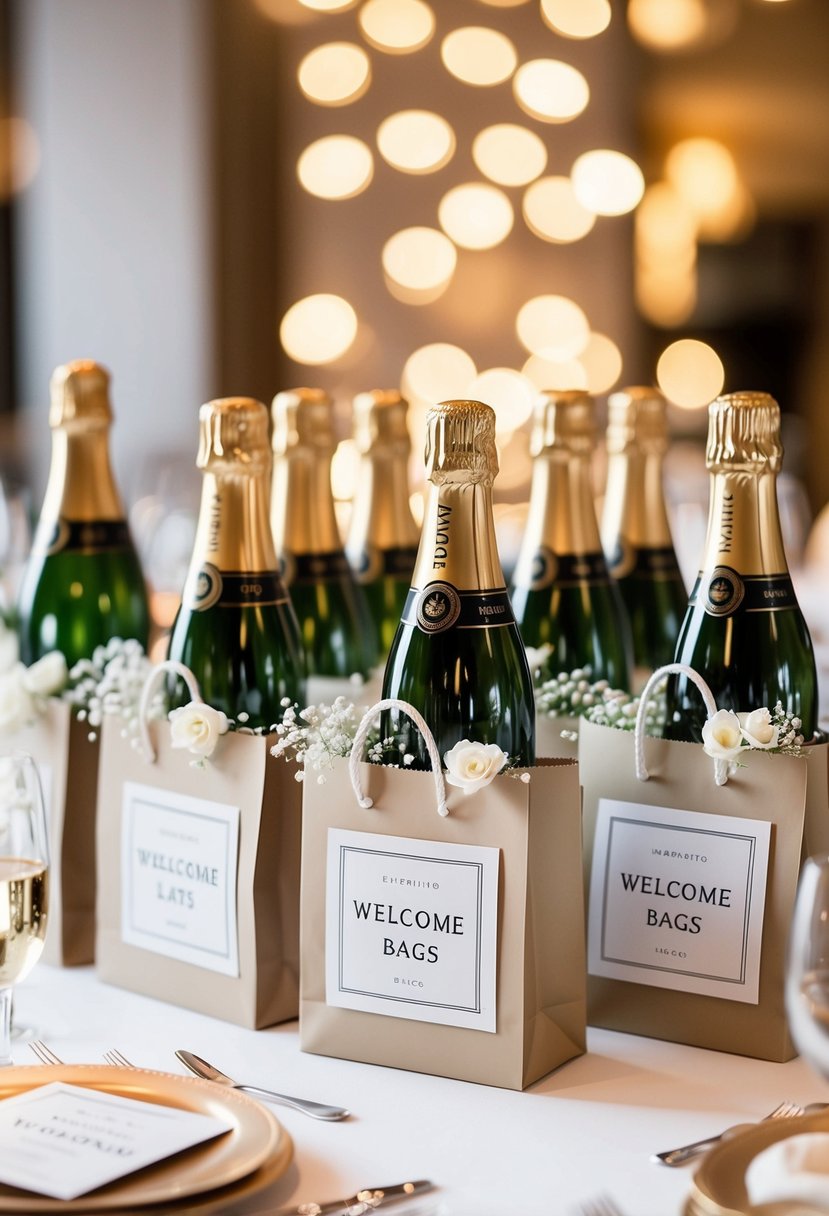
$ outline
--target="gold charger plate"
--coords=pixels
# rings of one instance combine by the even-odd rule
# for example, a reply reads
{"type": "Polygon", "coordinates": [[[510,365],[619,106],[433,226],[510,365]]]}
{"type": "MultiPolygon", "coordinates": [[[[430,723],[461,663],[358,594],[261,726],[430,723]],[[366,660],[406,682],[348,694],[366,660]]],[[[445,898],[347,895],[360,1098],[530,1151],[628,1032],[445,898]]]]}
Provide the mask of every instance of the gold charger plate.
{"type": "MultiPolygon", "coordinates": [[[[153,1205],[170,1204],[214,1191],[243,1193],[245,1181],[253,1181],[264,1172],[268,1179],[260,1185],[268,1185],[288,1167],[294,1151],[291,1138],[268,1109],[240,1093],[200,1079],[146,1070],[90,1065],[12,1067],[0,1070],[0,1101],[55,1081],[216,1117],[229,1124],[229,1132],[72,1201],[61,1201],[0,1184],[0,1213],[90,1212],[145,1208],[153,1205]]],[[[210,1211],[209,1196],[203,1210],[210,1211]]]]}
{"type": "Polygon", "coordinates": [[[709,1152],[695,1173],[686,1211],[694,1216],[749,1216],[770,1216],[787,1211],[806,1214],[820,1211],[802,1203],[750,1205],[745,1185],[746,1170],[755,1156],[776,1142],[798,1134],[829,1131],[829,1110],[810,1115],[778,1120],[764,1120],[729,1138],[709,1152]]]}

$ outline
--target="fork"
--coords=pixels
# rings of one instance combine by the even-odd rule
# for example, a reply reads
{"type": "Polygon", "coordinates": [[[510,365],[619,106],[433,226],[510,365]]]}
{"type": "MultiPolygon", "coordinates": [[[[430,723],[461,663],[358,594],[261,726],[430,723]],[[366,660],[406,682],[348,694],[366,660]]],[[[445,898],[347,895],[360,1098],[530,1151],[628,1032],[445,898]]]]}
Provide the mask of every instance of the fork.
{"type": "Polygon", "coordinates": [[[60,1065],[64,1063],[43,1041],[37,1039],[30,1041],[29,1046],[33,1052],[42,1063],[48,1065],[60,1065]]]}
{"type": "Polygon", "coordinates": [[[137,1066],[130,1062],[121,1052],[116,1049],[111,1049],[104,1052],[104,1058],[106,1062],[117,1067],[135,1069],[137,1066]]]}
{"type": "MultiPolygon", "coordinates": [[[[680,1166],[707,1151],[710,1147],[731,1134],[750,1124],[738,1124],[724,1130],[720,1133],[686,1145],[653,1155],[652,1160],[673,1167],[680,1166]]],[[[795,1117],[804,1114],[803,1106],[789,1102],[783,1102],[765,1117],[763,1121],[795,1117]]]]}

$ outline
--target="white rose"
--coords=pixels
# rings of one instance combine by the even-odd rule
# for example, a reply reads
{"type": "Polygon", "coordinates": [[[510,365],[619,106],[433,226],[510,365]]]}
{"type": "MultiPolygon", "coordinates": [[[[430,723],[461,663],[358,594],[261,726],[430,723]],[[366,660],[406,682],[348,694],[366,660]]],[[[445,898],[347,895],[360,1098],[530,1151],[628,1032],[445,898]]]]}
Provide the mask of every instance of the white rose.
{"type": "Polygon", "coordinates": [[[48,653],[38,660],[27,669],[23,677],[24,686],[29,693],[41,697],[47,697],[62,691],[66,684],[68,676],[67,664],[64,655],[56,650],[48,653]]]}
{"type": "Polygon", "coordinates": [[[193,754],[205,758],[211,756],[221,735],[227,732],[229,724],[225,714],[204,703],[198,702],[192,702],[169,713],[171,728],[171,740],[173,748],[186,749],[193,754]]]}
{"type": "Polygon", "coordinates": [[[504,766],[507,760],[506,754],[495,744],[485,745],[465,739],[459,742],[443,756],[447,771],[446,779],[448,784],[462,789],[467,796],[489,784],[504,766]]]}
{"type": "Polygon", "coordinates": [[[4,674],[11,670],[17,662],[19,657],[19,648],[17,634],[7,627],[0,618],[0,673],[4,674]]]}
{"type": "Polygon", "coordinates": [[[0,736],[13,733],[35,720],[37,713],[34,701],[25,686],[24,680],[26,669],[22,663],[17,663],[8,671],[0,675],[0,736]]]}
{"type": "Polygon", "coordinates": [[[764,707],[751,712],[738,714],[742,736],[752,748],[769,749],[776,747],[778,743],[780,728],[772,723],[769,709],[764,707]]]}
{"type": "Polygon", "coordinates": [[[702,729],[703,746],[706,753],[713,758],[723,760],[732,760],[739,752],[742,745],[742,735],[739,719],[732,711],[721,709],[705,722],[702,729]]]}

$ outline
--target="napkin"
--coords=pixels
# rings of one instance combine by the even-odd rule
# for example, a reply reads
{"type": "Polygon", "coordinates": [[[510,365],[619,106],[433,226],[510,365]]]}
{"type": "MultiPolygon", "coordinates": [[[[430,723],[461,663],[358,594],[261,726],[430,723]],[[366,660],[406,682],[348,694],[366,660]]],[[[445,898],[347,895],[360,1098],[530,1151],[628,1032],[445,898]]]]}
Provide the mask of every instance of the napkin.
{"type": "Polygon", "coordinates": [[[782,1139],[756,1155],[746,1170],[745,1184],[752,1207],[770,1203],[802,1201],[829,1213],[829,1133],[805,1133],[782,1139]]]}

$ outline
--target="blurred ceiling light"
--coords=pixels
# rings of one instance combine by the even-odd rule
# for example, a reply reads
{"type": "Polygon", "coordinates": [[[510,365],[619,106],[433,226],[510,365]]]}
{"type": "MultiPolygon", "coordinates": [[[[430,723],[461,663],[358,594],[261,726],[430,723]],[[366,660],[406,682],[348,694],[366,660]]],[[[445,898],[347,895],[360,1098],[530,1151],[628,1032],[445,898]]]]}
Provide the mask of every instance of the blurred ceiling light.
{"type": "Polygon", "coordinates": [[[570,177],[553,176],[540,179],[529,186],[524,195],[522,206],[525,221],[532,232],[541,239],[555,243],[569,243],[581,239],[591,231],[596,221],[595,213],[583,207],[576,197],[570,177]]]}
{"type": "Polygon", "coordinates": [[[339,443],[334,453],[331,466],[331,483],[334,500],[346,502],[353,498],[360,466],[360,457],[356,443],[353,439],[345,439],[339,443]]]}
{"type": "Polygon", "coordinates": [[[483,27],[465,27],[453,31],[444,38],[441,47],[441,59],[447,70],[458,79],[468,84],[478,86],[493,86],[506,80],[514,73],[518,60],[517,53],[513,44],[504,34],[496,30],[483,27]]]}
{"type": "Polygon", "coordinates": [[[601,216],[616,216],[632,211],[642,199],[645,184],[641,170],[631,158],[620,152],[602,149],[587,152],[578,157],[573,166],[571,174],[575,196],[585,207],[601,216]]]}
{"type": "Polygon", "coordinates": [[[329,13],[341,12],[353,7],[357,2],[357,0],[298,0],[305,7],[317,11],[329,13]]]}
{"type": "Polygon", "coordinates": [[[536,355],[531,355],[522,367],[522,373],[541,391],[549,390],[588,389],[588,381],[586,369],[580,360],[573,359],[560,361],[549,360],[536,355]]]}
{"type": "Polygon", "coordinates": [[[576,39],[584,39],[596,36],[607,28],[611,20],[611,9],[609,0],[541,0],[541,13],[544,20],[554,31],[562,35],[576,39]]]}
{"type": "Polygon", "coordinates": [[[515,74],[513,81],[514,94],[520,107],[533,117],[541,121],[555,123],[572,120],[584,111],[589,101],[590,91],[585,77],[572,66],[557,60],[536,59],[522,65],[515,74]]]}
{"type": "Polygon", "coordinates": [[[393,167],[401,171],[414,174],[422,174],[437,171],[446,165],[453,156],[456,145],[455,134],[450,124],[440,115],[424,110],[406,110],[391,115],[380,124],[377,133],[377,144],[382,157],[393,167]]]}
{"type": "Polygon", "coordinates": [[[392,291],[407,303],[428,303],[437,298],[448,286],[454,273],[457,261],[457,251],[451,241],[442,232],[426,227],[412,227],[400,231],[387,240],[382,251],[382,265],[392,291]],[[402,295],[395,291],[394,287],[402,289],[402,295]]]}
{"type": "Polygon", "coordinates": [[[298,362],[311,365],[327,364],[334,361],[343,355],[353,343],[357,334],[357,316],[352,306],[343,297],[322,293],[308,296],[298,301],[287,310],[281,322],[279,331],[282,345],[289,357],[298,362]]]}
{"type": "Polygon", "coordinates": [[[664,350],[658,361],[656,374],[659,387],[669,401],[682,408],[689,409],[698,409],[706,406],[721,393],[724,383],[724,370],[722,362],[713,348],[707,344],[693,339],[682,339],[672,344],[664,350]]]}
{"type": "Polygon", "coordinates": [[[367,41],[376,48],[384,52],[405,54],[417,51],[427,44],[433,35],[435,27],[435,18],[432,9],[422,0],[367,0],[358,14],[358,22],[367,41]]]}
{"type": "Polygon", "coordinates": [[[699,238],[709,242],[725,242],[738,240],[746,236],[753,226],[756,216],[756,205],[753,197],[742,182],[738,182],[736,190],[726,204],[719,209],[699,218],[699,238]]]}
{"type": "Polygon", "coordinates": [[[514,369],[498,367],[486,370],[478,374],[468,387],[468,396],[492,406],[496,415],[496,433],[503,435],[513,432],[531,417],[538,394],[536,387],[526,376],[514,369]]]}
{"type": "Polygon", "coordinates": [[[707,34],[708,16],[703,0],[629,0],[627,14],[628,26],[635,39],[641,44],[656,51],[673,51],[692,46],[707,34]]]}
{"type": "Polygon", "coordinates": [[[571,299],[557,295],[543,295],[529,300],[520,308],[516,322],[516,330],[520,341],[529,352],[554,362],[559,362],[579,356],[586,346],[590,332],[587,318],[583,310],[571,299]]]}
{"type": "Polygon", "coordinates": [[[411,354],[404,365],[401,383],[402,392],[408,397],[417,397],[426,402],[435,403],[468,395],[469,386],[477,374],[477,368],[470,355],[460,347],[446,343],[433,343],[419,348],[411,354]]]}
{"type": "Polygon", "coordinates": [[[587,344],[579,357],[579,361],[585,369],[588,391],[594,394],[601,394],[610,390],[617,382],[622,372],[623,362],[621,353],[616,343],[610,337],[598,332],[591,332],[587,344]]]}
{"type": "Polygon", "coordinates": [[[698,218],[721,210],[738,190],[739,178],[736,165],[730,151],[720,142],[710,138],[698,137],[683,140],[674,145],[668,153],[665,164],[666,177],[698,218]]]}
{"type": "Polygon", "coordinates": [[[348,104],[362,97],[368,89],[371,79],[371,68],[369,59],[365,51],[357,45],[346,42],[333,42],[319,46],[307,54],[301,62],[298,71],[298,79],[301,91],[311,101],[321,105],[336,106],[348,104]]]}
{"type": "Polygon", "coordinates": [[[7,200],[24,190],[31,182],[39,169],[41,159],[40,144],[34,128],[23,118],[11,116],[6,118],[0,117],[0,200],[7,200]]]}
{"type": "Polygon", "coordinates": [[[635,216],[636,255],[640,260],[662,263],[666,259],[673,260],[687,258],[690,250],[691,261],[695,259],[697,224],[693,213],[681,195],[668,182],[657,182],[647,187],[635,216]]]}
{"type": "Polygon", "coordinates": [[[688,321],[693,314],[697,300],[697,285],[696,266],[694,262],[689,265],[676,265],[650,266],[637,263],[635,270],[634,295],[639,313],[654,325],[664,328],[674,328],[688,321]]]}
{"type": "Polygon", "coordinates": [[[469,183],[454,188],[446,193],[439,204],[438,215],[441,226],[450,238],[462,248],[480,250],[492,248],[504,240],[512,229],[514,219],[512,205],[502,191],[493,186],[479,183],[469,183]]]}
{"type": "Polygon", "coordinates": [[[318,197],[330,200],[342,200],[354,197],[368,187],[373,175],[373,156],[367,145],[357,138],[347,135],[332,135],[321,138],[307,147],[298,160],[297,173],[301,184],[310,193],[318,197]]]}
{"type": "Polygon", "coordinates": [[[547,163],[547,149],[539,136],[527,128],[511,123],[500,123],[482,130],[475,138],[472,145],[473,160],[480,171],[492,181],[505,186],[522,186],[532,181],[542,173],[547,163]]]}

